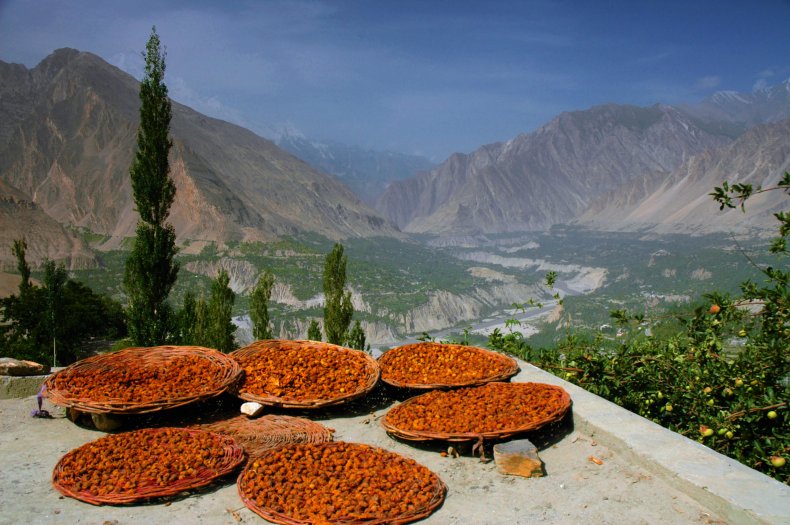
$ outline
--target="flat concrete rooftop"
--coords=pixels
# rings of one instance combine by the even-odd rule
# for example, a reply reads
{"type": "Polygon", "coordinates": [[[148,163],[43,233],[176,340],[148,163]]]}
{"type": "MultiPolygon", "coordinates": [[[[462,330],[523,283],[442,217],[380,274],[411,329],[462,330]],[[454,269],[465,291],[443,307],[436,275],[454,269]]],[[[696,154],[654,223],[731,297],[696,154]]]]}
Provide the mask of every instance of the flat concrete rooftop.
{"type": "MultiPolygon", "coordinates": [[[[776,481],[521,361],[522,371],[513,381],[536,381],[561,385],[571,393],[573,417],[549,430],[525,436],[543,447],[539,453],[546,466],[547,477],[529,479],[499,474],[494,463],[482,463],[467,452],[461,458],[442,457],[439,453],[447,444],[414,445],[390,438],[378,422],[392,402],[372,406],[362,403],[320,412],[289,413],[313,418],[336,430],[335,439],[367,443],[413,458],[437,473],[449,487],[445,502],[433,515],[419,522],[427,525],[557,524],[768,524],[790,524],[790,487],[776,481]],[[590,455],[602,461],[601,466],[591,461],[590,455]]],[[[92,524],[173,523],[208,524],[267,523],[242,505],[232,478],[199,493],[166,502],[120,507],[98,507],[63,497],[49,484],[53,467],[65,452],[105,434],[75,425],[63,417],[63,411],[45,402],[55,417],[48,420],[31,418],[29,413],[35,406],[35,397],[0,400],[0,455],[4,463],[0,473],[0,494],[4,495],[0,513],[0,525],[23,523],[38,524],[92,524]]],[[[219,401],[233,411],[237,402],[229,397],[219,401]]]]}

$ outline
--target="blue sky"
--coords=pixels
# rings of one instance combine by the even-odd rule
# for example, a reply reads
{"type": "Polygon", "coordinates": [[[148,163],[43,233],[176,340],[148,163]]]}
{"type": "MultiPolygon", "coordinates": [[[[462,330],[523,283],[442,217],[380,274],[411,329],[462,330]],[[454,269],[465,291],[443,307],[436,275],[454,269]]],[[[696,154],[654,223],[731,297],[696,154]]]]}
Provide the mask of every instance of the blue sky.
{"type": "Polygon", "coordinates": [[[207,114],[242,124],[266,136],[287,125],[314,139],[330,139],[371,148],[423,154],[439,162],[455,151],[465,152],[533,130],[560,112],[610,102],[649,105],[656,103],[696,103],[717,90],[749,91],[790,78],[790,0],[534,1],[270,1],[138,1],[0,0],[0,59],[32,67],[57,47],[71,47],[94,53],[132,73],[142,70],[141,52],[154,23],[167,49],[167,83],[173,98],[207,114]]]}

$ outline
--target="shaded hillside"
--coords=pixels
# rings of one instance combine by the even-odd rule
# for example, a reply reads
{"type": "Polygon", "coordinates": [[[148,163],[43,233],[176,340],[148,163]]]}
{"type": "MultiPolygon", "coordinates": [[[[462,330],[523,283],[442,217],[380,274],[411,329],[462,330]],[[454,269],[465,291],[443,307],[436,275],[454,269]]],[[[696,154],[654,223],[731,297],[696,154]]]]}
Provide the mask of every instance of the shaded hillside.
{"type": "MultiPolygon", "coordinates": [[[[97,262],[91,251],[82,238],[54,220],[45,213],[34,203],[26,199],[22,193],[0,179],[0,254],[0,270],[9,270],[16,272],[17,261],[11,250],[14,240],[23,238],[27,241],[26,259],[36,267],[46,258],[63,262],[67,268],[83,268],[96,266],[97,262]]],[[[18,274],[13,280],[18,284],[19,279],[18,274]]]]}
{"type": "Polygon", "coordinates": [[[668,176],[648,178],[636,181],[598,199],[580,218],[578,222],[599,229],[630,230],[648,229],[660,232],[695,232],[742,231],[757,228],[775,228],[776,221],[772,214],[786,208],[786,196],[779,191],[768,192],[752,197],[748,204],[748,213],[744,214],[740,209],[719,211],[709,194],[715,186],[721,186],[723,181],[751,184],[755,187],[772,187],[779,181],[785,171],[790,171],[790,118],[782,121],[752,128],[732,143],[719,149],[706,151],[690,159],[668,176]]]}
{"type": "MultiPolygon", "coordinates": [[[[137,216],[134,211],[128,173],[135,146],[139,102],[137,80],[94,55],[61,48],[30,70],[18,65],[0,62],[0,139],[0,177],[58,223],[77,226],[119,239],[133,234],[137,216]]],[[[360,201],[347,187],[246,129],[198,113],[182,105],[173,103],[171,173],[178,189],[170,218],[181,242],[192,240],[228,241],[235,240],[268,240],[287,233],[313,232],[332,238],[396,234],[396,229],[360,201]]],[[[4,221],[3,229],[15,227],[4,221]]]]}
{"type": "Polygon", "coordinates": [[[456,154],[436,168],[415,178],[394,183],[377,202],[377,209],[405,230],[411,232],[445,234],[467,234],[546,229],[553,224],[568,222],[584,212],[595,198],[651,174],[669,174],[694,154],[729,143],[731,139],[726,133],[697,125],[696,120],[672,107],[658,105],[647,108],[606,104],[583,111],[564,113],[533,133],[521,135],[507,142],[485,146],[468,155],[456,154]]]}

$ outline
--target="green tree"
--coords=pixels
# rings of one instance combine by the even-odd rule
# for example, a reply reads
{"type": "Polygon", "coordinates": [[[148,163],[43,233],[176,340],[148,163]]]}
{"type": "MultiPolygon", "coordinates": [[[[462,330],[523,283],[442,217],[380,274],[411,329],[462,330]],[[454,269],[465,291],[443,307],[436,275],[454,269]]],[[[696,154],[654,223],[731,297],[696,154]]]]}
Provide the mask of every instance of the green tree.
{"type": "Polygon", "coordinates": [[[31,271],[26,259],[26,253],[27,245],[24,237],[21,239],[16,239],[13,241],[12,252],[17,260],[17,268],[21,276],[21,281],[19,287],[20,296],[30,289],[31,285],[30,279],[31,271]]]}
{"type": "Polygon", "coordinates": [[[364,330],[362,329],[360,321],[356,319],[354,326],[349,334],[347,343],[348,347],[365,351],[369,352],[370,346],[366,344],[366,336],[364,330]]]}
{"type": "Polygon", "coordinates": [[[169,174],[168,156],[172,143],[169,137],[171,106],[167,88],[163,81],[165,70],[165,55],[161,48],[159,37],[154,27],[144,52],[145,74],[140,86],[140,121],[137,137],[137,150],[130,171],[134,200],[139,216],[133,249],[126,262],[124,285],[128,297],[127,314],[129,333],[134,344],[141,346],[151,346],[167,342],[173,329],[172,309],[166,300],[176,280],[179,266],[174,257],[177,252],[174,228],[165,222],[176,193],[175,185],[169,174]]]}
{"type": "Polygon", "coordinates": [[[308,327],[307,334],[307,339],[314,341],[322,341],[321,329],[319,324],[316,319],[312,319],[308,327]]]}
{"type": "Polygon", "coordinates": [[[207,305],[207,331],[205,345],[223,352],[230,352],[236,348],[234,335],[235,326],[232,322],[232,310],[235,299],[235,294],[229,286],[230,279],[226,270],[221,269],[217,277],[212,283],[211,292],[207,305]]]}
{"type": "Polygon", "coordinates": [[[30,267],[26,260],[26,240],[22,238],[13,241],[12,252],[17,261],[17,268],[21,276],[18,295],[14,295],[1,299],[2,313],[0,328],[3,334],[3,341],[8,348],[4,351],[5,355],[13,356],[32,355],[31,348],[38,346],[36,330],[40,322],[40,299],[39,289],[31,285],[30,277],[31,273],[30,267]]]}
{"type": "MultiPolygon", "coordinates": [[[[692,312],[679,313],[676,320],[649,319],[643,314],[630,315],[624,310],[613,311],[612,315],[624,328],[631,327],[624,338],[611,343],[600,332],[592,340],[572,335],[553,348],[535,349],[530,347],[518,331],[505,335],[496,330],[489,339],[489,346],[517,355],[628,409],[789,484],[790,474],[781,465],[790,458],[790,351],[790,268],[787,264],[790,213],[786,210],[773,213],[780,225],[769,249],[782,263],[760,268],[764,278],[762,283],[747,281],[741,284],[742,297],[734,299],[718,292],[707,293],[692,312]],[[646,335],[638,327],[649,323],[652,333],[666,334],[659,337],[646,335]],[[735,350],[730,342],[734,340],[740,341],[735,350]]],[[[790,197],[790,174],[786,173],[776,186],[764,189],[745,184],[723,184],[710,195],[723,207],[745,209],[745,202],[753,195],[769,191],[780,191],[790,197]]]]}
{"type": "Polygon", "coordinates": [[[327,342],[343,346],[348,336],[348,330],[353,314],[353,308],[350,291],[345,291],[347,258],[344,254],[344,247],[337,242],[330,253],[326,256],[323,277],[323,286],[325,298],[324,317],[324,331],[327,342]]]}
{"type": "Polygon", "coordinates": [[[52,341],[52,355],[53,367],[57,365],[57,342],[63,326],[64,294],[64,287],[68,279],[67,274],[63,265],[57,265],[54,261],[47,259],[44,263],[44,276],[43,281],[46,300],[46,309],[43,313],[44,322],[48,336],[48,340],[52,341]]]}
{"type": "Polygon", "coordinates": [[[182,307],[178,314],[178,335],[177,342],[184,345],[193,345],[197,344],[196,339],[196,333],[198,328],[197,309],[197,299],[192,291],[188,290],[184,296],[182,307]]]}
{"type": "Polygon", "coordinates": [[[19,288],[19,294],[0,299],[0,355],[43,362],[47,362],[53,357],[53,340],[56,345],[56,361],[60,364],[68,364],[85,355],[85,345],[91,339],[111,339],[125,336],[126,331],[121,304],[108,297],[95,293],[82,283],[68,278],[63,266],[47,260],[44,265],[43,288],[30,283],[30,270],[25,258],[24,241],[15,241],[13,249],[22,277],[19,288]]]}
{"type": "Polygon", "coordinates": [[[195,323],[194,328],[191,334],[192,338],[190,344],[211,347],[210,336],[210,317],[207,303],[202,296],[195,300],[195,323]]]}
{"type": "Polygon", "coordinates": [[[274,277],[269,271],[264,271],[259,278],[250,298],[250,315],[253,327],[253,337],[257,340],[272,339],[273,337],[268,307],[274,283],[274,277]]]}

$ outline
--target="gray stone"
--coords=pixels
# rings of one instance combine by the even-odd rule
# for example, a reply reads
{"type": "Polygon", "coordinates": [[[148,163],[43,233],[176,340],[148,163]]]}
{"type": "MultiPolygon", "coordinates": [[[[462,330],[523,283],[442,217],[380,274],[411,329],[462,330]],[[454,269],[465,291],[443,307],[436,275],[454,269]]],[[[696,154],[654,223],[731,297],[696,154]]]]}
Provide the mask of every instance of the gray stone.
{"type": "Polygon", "coordinates": [[[32,376],[48,374],[50,370],[49,366],[35,362],[26,360],[21,360],[8,357],[0,357],[0,375],[5,376],[32,376]]]}
{"type": "Polygon", "coordinates": [[[504,474],[512,475],[516,475],[529,478],[536,477],[543,477],[545,474],[542,461],[537,453],[537,449],[533,443],[526,439],[522,439],[503,443],[496,444],[494,447],[494,458],[499,471],[504,474]]]}

